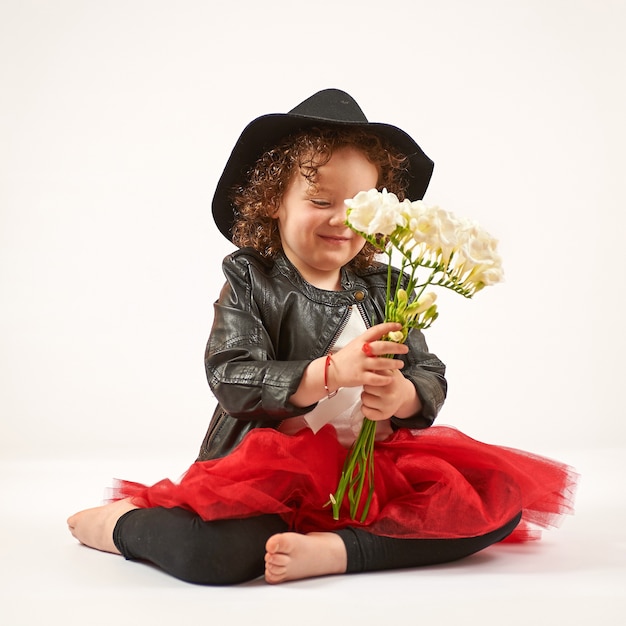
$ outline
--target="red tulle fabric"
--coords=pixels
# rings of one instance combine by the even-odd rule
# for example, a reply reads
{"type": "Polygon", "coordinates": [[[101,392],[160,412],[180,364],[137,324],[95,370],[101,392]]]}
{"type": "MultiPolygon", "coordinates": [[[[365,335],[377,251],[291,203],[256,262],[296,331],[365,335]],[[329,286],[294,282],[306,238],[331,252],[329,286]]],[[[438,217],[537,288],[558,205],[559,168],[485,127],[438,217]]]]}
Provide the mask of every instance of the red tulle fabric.
{"type": "Polygon", "coordinates": [[[418,431],[401,430],[375,446],[375,491],[367,519],[363,524],[350,519],[346,504],[339,521],[333,518],[328,496],[335,492],[347,450],[338,443],[332,426],[325,426],[315,435],[309,428],[290,436],[271,429],[254,429],[228,457],[194,463],[179,481],[163,480],[151,486],[125,481],[116,481],[111,499],[130,497],[140,507],[181,507],[194,511],[205,520],[246,517],[268,513],[279,514],[295,531],[304,532],[339,529],[347,526],[362,527],[375,534],[403,538],[454,538],[478,536],[499,528],[522,511],[522,521],[506,541],[526,541],[539,538],[542,529],[558,526],[562,515],[572,513],[577,474],[563,463],[516,449],[482,443],[451,427],[437,426],[418,431]]]}

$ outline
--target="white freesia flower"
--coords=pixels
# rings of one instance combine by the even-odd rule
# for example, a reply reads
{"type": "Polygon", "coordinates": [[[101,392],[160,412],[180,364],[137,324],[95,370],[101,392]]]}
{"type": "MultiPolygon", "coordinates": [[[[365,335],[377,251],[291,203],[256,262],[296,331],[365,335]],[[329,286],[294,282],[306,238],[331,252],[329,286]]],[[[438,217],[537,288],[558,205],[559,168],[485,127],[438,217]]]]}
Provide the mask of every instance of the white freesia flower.
{"type": "Polygon", "coordinates": [[[396,195],[385,190],[380,192],[374,188],[366,192],[359,192],[354,198],[345,201],[348,211],[350,225],[356,230],[367,235],[374,235],[378,234],[389,235],[399,226],[404,226],[405,220],[401,211],[401,204],[396,195]]]}
{"type": "Polygon", "coordinates": [[[497,250],[498,241],[475,223],[469,223],[463,232],[457,257],[457,265],[465,277],[466,281],[474,283],[479,289],[485,286],[495,284],[503,280],[503,271],[501,265],[501,258],[497,250]]]}
{"type": "Polygon", "coordinates": [[[382,203],[377,191],[378,190],[372,189],[369,191],[361,191],[351,199],[345,200],[345,203],[348,208],[348,214],[351,227],[355,230],[369,234],[375,234],[370,231],[370,226],[374,219],[382,203]]]}
{"type": "Polygon", "coordinates": [[[494,259],[497,255],[497,240],[489,235],[490,234],[483,230],[476,224],[472,224],[464,233],[465,235],[462,248],[465,258],[477,265],[489,260],[494,259]]]}
{"type": "Polygon", "coordinates": [[[417,244],[423,244],[423,254],[428,254],[433,257],[440,257],[443,263],[447,263],[453,251],[458,245],[459,222],[455,219],[453,215],[437,206],[430,206],[421,201],[415,201],[408,204],[405,210],[405,214],[408,230],[404,235],[406,240],[412,239],[417,244]]]}
{"type": "Polygon", "coordinates": [[[478,270],[476,270],[470,275],[470,279],[477,284],[478,287],[489,286],[502,282],[504,278],[504,274],[502,268],[496,265],[489,267],[485,267],[481,266],[478,270]]]}
{"type": "Polygon", "coordinates": [[[428,310],[435,302],[437,298],[437,294],[433,292],[428,292],[416,300],[414,304],[415,308],[411,309],[411,313],[419,314],[428,310]]]}

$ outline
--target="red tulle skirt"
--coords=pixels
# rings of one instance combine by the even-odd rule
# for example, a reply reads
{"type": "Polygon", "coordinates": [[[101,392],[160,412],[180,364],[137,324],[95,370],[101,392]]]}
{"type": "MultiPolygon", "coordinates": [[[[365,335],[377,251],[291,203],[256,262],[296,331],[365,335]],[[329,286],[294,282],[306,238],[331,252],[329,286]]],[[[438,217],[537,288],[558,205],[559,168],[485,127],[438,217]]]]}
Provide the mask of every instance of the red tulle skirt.
{"type": "Polygon", "coordinates": [[[329,500],[336,487],[348,451],[339,444],[333,426],[325,426],[316,434],[307,428],[294,435],[287,435],[271,429],[252,430],[231,454],[223,458],[194,463],[178,481],[163,480],[151,486],[116,480],[111,499],[131,498],[138,507],[181,507],[194,511],[204,520],[248,517],[263,514],[278,514],[297,532],[336,530],[347,526],[362,527],[375,534],[403,538],[457,538],[478,536],[499,528],[522,512],[522,521],[507,541],[525,541],[539,538],[542,529],[558,526],[561,516],[572,513],[577,474],[563,463],[516,449],[481,443],[451,427],[436,426],[420,431],[400,430],[375,447],[374,494],[366,521],[362,523],[350,519],[347,502],[338,520],[334,520],[329,500]]]}

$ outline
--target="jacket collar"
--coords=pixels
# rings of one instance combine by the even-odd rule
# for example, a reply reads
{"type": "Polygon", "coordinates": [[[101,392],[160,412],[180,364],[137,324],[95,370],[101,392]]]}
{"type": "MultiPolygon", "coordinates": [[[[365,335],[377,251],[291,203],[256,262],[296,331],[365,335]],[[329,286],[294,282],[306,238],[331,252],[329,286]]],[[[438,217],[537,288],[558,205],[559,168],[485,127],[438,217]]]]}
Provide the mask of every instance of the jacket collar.
{"type": "Polygon", "coordinates": [[[341,285],[344,291],[329,291],[320,289],[304,280],[298,270],[281,251],[274,260],[274,270],[278,272],[288,280],[301,292],[311,300],[329,305],[342,306],[350,305],[367,294],[372,282],[371,277],[377,275],[386,282],[386,267],[382,264],[377,264],[362,275],[358,274],[345,266],[341,270],[341,285]],[[371,279],[366,281],[363,276],[367,276],[371,279]],[[356,297],[357,292],[361,293],[360,297],[356,297]]]}

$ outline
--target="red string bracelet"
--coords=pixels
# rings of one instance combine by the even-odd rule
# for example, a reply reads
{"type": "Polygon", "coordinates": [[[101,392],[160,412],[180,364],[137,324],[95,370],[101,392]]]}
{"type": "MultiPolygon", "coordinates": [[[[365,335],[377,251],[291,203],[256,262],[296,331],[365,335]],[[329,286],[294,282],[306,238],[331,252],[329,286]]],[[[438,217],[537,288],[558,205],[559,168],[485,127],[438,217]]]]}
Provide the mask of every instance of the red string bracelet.
{"type": "Polygon", "coordinates": [[[329,367],[331,363],[331,356],[329,353],[326,357],[324,372],[324,387],[327,394],[327,398],[329,399],[333,397],[338,393],[338,389],[332,392],[329,391],[328,382],[328,373],[329,367]]]}

